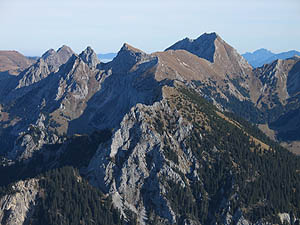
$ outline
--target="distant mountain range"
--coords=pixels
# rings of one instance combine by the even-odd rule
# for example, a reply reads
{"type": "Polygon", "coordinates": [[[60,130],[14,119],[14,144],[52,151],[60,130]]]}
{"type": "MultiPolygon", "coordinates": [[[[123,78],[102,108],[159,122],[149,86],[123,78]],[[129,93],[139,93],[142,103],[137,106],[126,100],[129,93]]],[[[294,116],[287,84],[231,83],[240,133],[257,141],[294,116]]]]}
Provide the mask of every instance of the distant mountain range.
{"type": "Polygon", "coordinates": [[[116,58],[117,53],[106,53],[104,54],[97,54],[98,59],[103,62],[113,61],[112,60],[115,56],[116,58]]]}
{"type": "MultiPolygon", "coordinates": [[[[262,66],[262,65],[270,63],[278,59],[287,59],[292,57],[296,55],[300,56],[300,52],[295,50],[279,53],[274,53],[264,48],[262,48],[252,52],[247,52],[243,54],[242,55],[252,67],[256,68],[262,66]]],[[[113,60],[117,55],[117,53],[106,53],[102,54],[97,54],[98,59],[102,62],[108,62],[113,60]]],[[[5,57],[2,55],[9,54],[16,54],[14,55],[21,54],[14,51],[1,51],[0,53],[0,57],[5,57]]],[[[38,60],[40,58],[37,56],[26,56],[27,60],[28,58],[31,64],[32,63],[38,60]]],[[[187,38],[182,41],[187,42],[191,41],[191,40],[187,38]]],[[[205,49],[205,51],[209,51],[209,49],[205,49]]],[[[200,41],[202,40],[197,40],[200,41]]]]}
{"type": "Polygon", "coordinates": [[[276,54],[266,49],[262,48],[257,50],[252,53],[251,52],[247,52],[244,54],[241,55],[255,68],[262,66],[262,65],[270,63],[278,59],[287,59],[292,57],[296,55],[300,56],[300,52],[293,50],[276,54]]]}
{"type": "MultiPolygon", "coordinates": [[[[116,58],[117,53],[105,53],[103,54],[97,54],[98,59],[102,62],[107,62],[112,61],[115,56],[116,58]]],[[[41,57],[37,56],[26,56],[26,58],[27,58],[31,61],[33,62],[38,60],[41,57]]],[[[1,51],[0,54],[1,56],[1,51]]]]}

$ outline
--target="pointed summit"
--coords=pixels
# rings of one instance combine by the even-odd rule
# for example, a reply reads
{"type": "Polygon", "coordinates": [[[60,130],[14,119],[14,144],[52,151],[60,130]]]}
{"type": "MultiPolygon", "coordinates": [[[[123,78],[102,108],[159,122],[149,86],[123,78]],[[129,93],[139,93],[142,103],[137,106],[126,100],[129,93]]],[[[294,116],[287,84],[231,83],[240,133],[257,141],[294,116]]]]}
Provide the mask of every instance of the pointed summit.
{"type": "Polygon", "coordinates": [[[245,59],[240,55],[238,53],[235,49],[224,41],[220,36],[214,32],[212,33],[205,33],[196,39],[190,39],[186,38],[176,43],[170,47],[165,50],[178,50],[180,49],[185,50],[201,58],[203,58],[213,63],[218,67],[223,70],[224,74],[244,74],[248,71],[252,69],[245,59]]]}
{"type": "Polygon", "coordinates": [[[91,68],[96,68],[96,67],[100,62],[96,54],[93,49],[89,46],[78,56],[91,68]]]}
{"type": "Polygon", "coordinates": [[[114,68],[118,68],[117,70],[120,72],[125,71],[129,71],[132,67],[134,65],[139,61],[141,61],[149,57],[146,53],[138,49],[133,47],[130,45],[126,43],[125,42],[117,55],[112,62],[115,65],[119,65],[114,68]]]}
{"type": "Polygon", "coordinates": [[[53,72],[56,72],[60,66],[66,63],[74,53],[71,48],[65,45],[64,45],[56,51],[54,49],[50,49],[45,52],[42,56],[42,57],[38,59],[36,63],[32,65],[21,73],[19,76],[19,80],[17,85],[16,88],[20,88],[26,86],[28,86],[34,83],[38,82],[46,77],[53,72]]]}
{"type": "Polygon", "coordinates": [[[128,51],[138,53],[145,53],[143,51],[132,46],[127,43],[124,43],[120,51],[128,51]]]}
{"type": "Polygon", "coordinates": [[[51,48],[52,49],[47,50],[42,56],[41,58],[45,60],[51,56],[57,53],[56,52],[55,50],[51,48]]]}
{"type": "Polygon", "coordinates": [[[63,64],[68,61],[69,58],[74,54],[75,54],[71,48],[65,45],[62,46],[62,47],[57,50],[57,54],[58,54],[62,64],[63,64]]]}
{"type": "Polygon", "coordinates": [[[58,69],[61,65],[66,63],[73,54],[75,54],[70,47],[64,45],[61,47],[56,51],[54,49],[50,49],[43,54],[41,58],[47,63],[51,71],[54,71],[58,69]]]}
{"type": "Polygon", "coordinates": [[[215,44],[215,40],[219,37],[216,33],[212,32],[214,33],[205,33],[196,39],[192,39],[186,38],[178,42],[166,49],[166,51],[169,50],[178,50],[180,49],[188,51],[198,56],[198,57],[206,59],[211,62],[214,62],[215,44]]]}
{"type": "Polygon", "coordinates": [[[57,51],[57,53],[62,52],[68,52],[73,53],[73,51],[70,47],[66,45],[62,45],[57,51]]]}

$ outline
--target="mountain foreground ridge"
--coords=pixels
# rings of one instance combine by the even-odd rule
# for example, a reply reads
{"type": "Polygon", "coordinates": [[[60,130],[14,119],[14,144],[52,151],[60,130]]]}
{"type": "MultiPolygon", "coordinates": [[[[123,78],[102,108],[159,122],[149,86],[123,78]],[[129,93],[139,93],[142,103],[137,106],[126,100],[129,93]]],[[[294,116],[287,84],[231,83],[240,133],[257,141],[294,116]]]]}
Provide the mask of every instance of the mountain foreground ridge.
{"type": "Polygon", "coordinates": [[[1,224],[198,224],[299,224],[300,213],[299,196],[300,177],[299,158],[285,149],[262,133],[253,123],[273,129],[273,139],[285,141],[297,141],[298,123],[288,122],[290,118],[297,118],[299,108],[298,97],[299,58],[276,61],[262,68],[253,69],[238,52],[215,33],[201,35],[197,40],[184,39],[164,51],[148,54],[127,44],[123,45],[115,58],[109,63],[100,62],[92,48],[88,47],[77,56],[67,45],[56,51],[50,49],[35,63],[16,76],[11,76],[3,80],[1,87],[0,110],[1,159],[0,218],[1,224]]]}

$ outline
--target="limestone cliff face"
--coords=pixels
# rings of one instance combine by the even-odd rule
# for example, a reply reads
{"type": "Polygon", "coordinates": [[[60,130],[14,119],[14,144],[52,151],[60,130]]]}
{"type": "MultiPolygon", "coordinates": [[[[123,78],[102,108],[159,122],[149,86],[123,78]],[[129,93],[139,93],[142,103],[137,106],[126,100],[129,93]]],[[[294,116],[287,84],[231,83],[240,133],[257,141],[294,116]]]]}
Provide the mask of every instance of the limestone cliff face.
{"type": "Polygon", "coordinates": [[[88,46],[79,56],[91,69],[96,68],[96,67],[100,62],[96,54],[92,49],[92,48],[88,46]]]}
{"type": "Polygon", "coordinates": [[[139,224],[145,224],[149,218],[149,206],[152,205],[159,216],[170,223],[176,222],[176,217],[169,201],[165,196],[167,191],[165,178],[184,186],[185,184],[180,174],[181,173],[186,175],[190,173],[197,178],[197,173],[193,174],[192,165],[196,163],[194,158],[188,146],[185,146],[184,141],[193,128],[192,124],[184,119],[177,110],[165,99],[150,106],[139,104],[134,107],[126,114],[121,123],[120,127],[114,134],[111,141],[100,145],[96,154],[89,164],[88,171],[91,182],[106,192],[112,194],[115,205],[121,210],[124,215],[126,210],[129,209],[138,215],[139,224]],[[169,117],[174,125],[169,133],[162,133],[162,127],[154,122],[163,116],[169,117]],[[179,156],[178,165],[166,157],[166,149],[168,144],[172,145],[176,150],[175,154],[179,156]]]}
{"type": "Polygon", "coordinates": [[[53,71],[57,70],[60,66],[61,65],[65,64],[74,53],[72,49],[69,47],[65,45],[64,45],[56,51],[52,49],[49,50],[43,54],[41,58],[47,63],[52,71],[53,71]]]}
{"type": "MultiPolygon", "coordinates": [[[[171,224],[178,223],[181,216],[169,193],[176,188],[187,191],[193,183],[197,183],[203,190],[198,197],[203,201],[209,196],[203,185],[207,182],[200,177],[205,163],[213,163],[217,159],[212,156],[211,152],[203,152],[201,158],[188,140],[192,137],[197,136],[199,141],[196,145],[201,146],[200,142],[204,141],[208,132],[213,129],[210,125],[210,117],[195,105],[184,98],[180,93],[180,83],[176,82],[174,87],[162,86],[163,99],[151,105],[137,104],[124,116],[119,128],[115,130],[111,139],[104,143],[100,144],[96,153],[90,162],[86,172],[90,182],[104,192],[112,196],[113,203],[125,217],[128,210],[136,214],[138,224],[148,224],[155,218],[159,218],[157,224],[171,224]],[[195,136],[195,132],[200,127],[200,131],[195,136]]],[[[245,219],[243,211],[239,209],[233,213],[229,211],[233,196],[224,194],[218,209],[223,224],[270,224],[264,221],[259,221],[252,223],[245,219]]],[[[201,224],[201,222],[187,216],[181,224],[201,224]]],[[[223,151],[212,145],[212,152],[221,152],[223,151]]],[[[232,181],[230,188],[238,190],[237,185],[232,181]]]]}
{"type": "Polygon", "coordinates": [[[274,107],[279,104],[285,105],[288,103],[288,99],[295,96],[300,91],[299,82],[300,60],[297,56],[286,60],[276,60],[270,64],[266,64],[262,67],[257,68],[254,70],[255,76],[259,77],[262,83],[262,87],[260,97],[257,103],[258,107],[264,107],[261,105],[266,105],[270,109],[274,107]]]}
{"type": "Polygon", "coordinates": [[[59,48],[57,52],[55,50],[51,49],[44,53],[42,57],[38,59],[38,61],[19,75],[19,80],[16,88],[19,88],[31,85],[45,78],[52,72],[56,72],[60,66],[66,63],[73,54],[75,54],[72,50],[72,49],[67,46],[64,45],[60,48],[59,48]]]}
{"type": "Polygon", "coordinates": [[[130,109],[132,107],[138,103],[151,104],[161,98],[161,87],[160,82],[155,79],[154,73],[157,62],[157,57],[152,56],[145,53],[126,44],[124,45],[112,62],[106,64],[102,64],[98,67],[100,71],[97,78],[100,84],[100,88],[89,101],[85,110],[82,115],[70,123],[68,133],[89,133],[96,129],[109,129],[118,127],[123,117],[130,109]]]}
{"type": "MultiPolygon", "coordinates": [[[[261,80],[262,86],[260,92],[260,96],[256,104],[266,115],[267,119],[266,123],[268,123],[269,127],[274,130],[277,140],[288,142],[293,142],[299,140],[299,112],[300,108],[299,95],[300,88],[299,84],[300,66],[300,58],[296,56],[292,58],[284,60],[277,60],[271,63],[255,69],[254,74],[261,80]]],[[[289,146],[290,149],[298,148],[296,143],[289,146]]]]}
{"type": "Polygon", "coordinates": [[[50,132],[46,129],[45,124],[45,117],[42,113],[35,124],[30,124],[27,130],[20,133],[19,133],[18,137],[15,142],[12,150],[8,152],[7,157],[9,159],[22,161],[23,160],[30,160],[31,158],[35,153],[43,148],[44,144],[48,144],[49,145],[53,144],[62,143],[63,139],[61,137],[54,133],[50,132]]]}
{"type": "Polygon", "coordinates": [[[20,87],[28,86],[43,79],[44,78],[46,78],[51,72],[47,63],[46,63],[42,58],[38,60],[38,62],[33,65],[26,70],[20,75],[20,79],[18,83],[17,88],[22,88],[20,87]]]}
{"type": "MultiPolygon", "coordinates": [[[[13,149],[9,150],[9,158],[15,157],[29,158],[35,150],[41,149],[45,143],[50,144],[59,139],[56,134],[60,134],[67,133],[68,127],[68,123],[82,114],[88,101],[100,87],[96,77],[99,72],[97,68],[90,68],[88,64],[83,59],[76,55],[72,55],[65,64],[61,65],[71,53],[67,47],[63,47],[56,53],[47,53],[34,65],[22,74],[17,82],[17,87],[9,91],[3,100],[5,106],[3,110],[10,120],[16,122],[8,124],[6,121],[1,121],[7,129],[10,135],[14,136],[15,140],[11,139],[10,141],[15,143],[13,149]],[[42,128],[32,129],[34,127],[42,123],[42,128]],[[52,68],[50,63],[58,63],[52,68]],[[46,61],[51,55],[51,59],[48,63],[46,61]],[[53,70],[59,66],[59,69],[53,70]]],[[[95,55],[92,49],[90,49],[90,54],[95,55]]]]}
{"type": "Polygon", "coordinates": [[[3,225],[21,225],[26,224],[26,220],[29,219],[33,212],[34,208],[37,204],[37,201],[36,201],[39,190],[38,179],[28,179],[30,180],[20,181],[12,186],[12,194],[3,195],[0,199],[0,223],[3,225]]]}

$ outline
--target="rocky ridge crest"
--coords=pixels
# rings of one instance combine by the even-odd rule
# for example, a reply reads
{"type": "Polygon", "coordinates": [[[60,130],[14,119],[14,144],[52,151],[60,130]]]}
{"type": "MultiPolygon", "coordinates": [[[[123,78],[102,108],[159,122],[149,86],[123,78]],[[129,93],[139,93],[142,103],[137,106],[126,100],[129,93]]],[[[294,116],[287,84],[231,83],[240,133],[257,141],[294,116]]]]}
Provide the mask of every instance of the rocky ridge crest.
{"type": "MultiPolygon", "coordinates": [[[[96,60],[94,51],[88,47],[80,55],[72,54],[68,59],[56,56],[63,53],[71,53],[66,46],[57,51],[49,50],[39,62],[44,62],[45,76],[38,72],[28,72],[22,86],[11,89],[1,102],[1,134],[12,135],[13,147],[7,151],[5,156],[14,161],[30,161],[35,156],[47,152],[44,147],[48,145],[54,148],[51,153],[56,162],[46,162],[53,167],[59,165],[61,156],[68,147],[66,141],[72,137],[85,137],[90,140],[94,131],[109,130],[113,134],[96,147],[96,153],[87,151],[83,158],[89,153],[88,165],[79,168],[83,175],[95,186],[112,198],[114,206],[118,208],[123,216],[129,220],[128,211],[136,215],[138,224],[172,224],[176,223],[185,224],[268,224],[269,217],[249,218],[248,213],[255,209],[259,202],[255,199],[250,203],[247,195],[243,196],[243,190],[266,174],[261,172],[266,167],[259,167],[263,157],[270,156],[270,164],[275,156],[280,158],[282,150],[269,142],[263,137],[249,131],[251,126],[242,124],[226,114],[223,110],[232,110],[231,102],[245,110],[245,103],[252,106],[257,98],[255,90],[263,84],[270,85],[269,81],[254,75],[251,68],[235,50],[214,34],[201,37],[202,42],[210,46],[208,53],[203,50],[199,52],[213,57],[213,62],[184,49],[180,49],[148,54],[127,44],[123,46],[112,62],[102,63],[96,60]],[[200,96],[215,103],[220,110],[213,107],[200,96]],[[183,209],[178,207],[178,201],[189,206],[183,209]],[[240,155],[249,158],[241,163],[240,155]],[[246,170],[244,165],[255,170],[246,170]],[[239,202],[240,197],[247,203],[239,202]],[[66,61],[60,65],[62,58],[66,61]],[[195,207],[200,211],[197,215],[195,207]]],[[[298,71],[296,66],[293,73],[296,80],[298,71]]],[[[258,205],[265,208],[270,202],[258,205]]],[[[295,171],[286,170],[294,176],[295,171]]],[[[295,87],[289,89],[295,92],[295,87]]],[[[192,44],[196,41],[187,41],[192,44]]]]}

